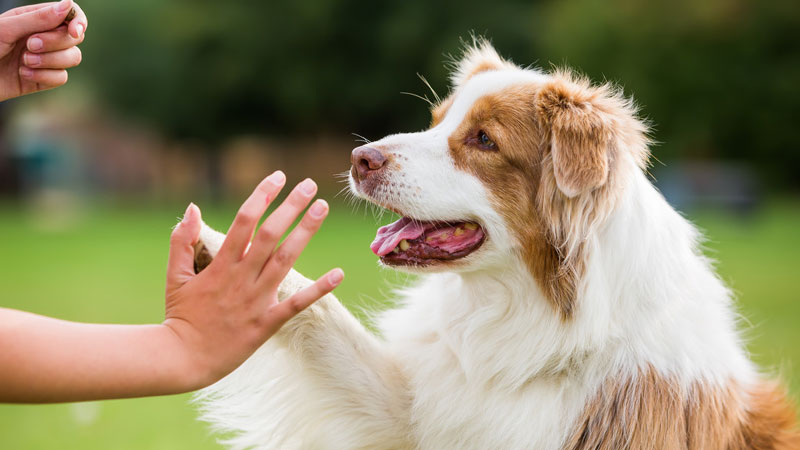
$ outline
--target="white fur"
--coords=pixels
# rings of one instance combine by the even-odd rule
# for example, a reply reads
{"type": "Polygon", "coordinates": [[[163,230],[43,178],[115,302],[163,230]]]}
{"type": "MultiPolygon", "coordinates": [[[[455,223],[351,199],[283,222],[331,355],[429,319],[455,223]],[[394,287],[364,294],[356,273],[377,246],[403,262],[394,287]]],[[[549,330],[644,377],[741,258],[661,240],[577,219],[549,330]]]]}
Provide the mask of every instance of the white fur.
{"type": "MultiPolygon", "coordinates": [[[[730,294],[699,249],[699,232],[668,205],[633,161],[624,161],[615,208],[584,241],[588,258],[574,317],[567,322],[554,312],[515,249],[517,241],[489,200],[487,189],[478,179],[456,168],[448,153],[447,139],[477,98],[516,83],[541,83],[548,76],[531,70],[508,69],[478,74],[461,86],[446,118],[432,130],[391,136],[372,144],[389,149],[401,163],[383,190],[371,194],[370,199],[421,219],[479,220],[490,240],[450,272],[427,274],[400,295],[399,307],[383,313],[377,322],[382,339],[366,331],[331,294],[291,321],[238,370],[202,393],[204,419],[235,435],[229,442],[232,448],[283,449],[560,449],[574,422],[599,385],[610,377],[629,375],[648,365],[686,385],[701,380],[716,386],[733,379],[745,387],[755,380],[755,373],[740,344],[730,294]]],[[[293,272],[283,285],[283,298],[310,282],[293,272]]]]}

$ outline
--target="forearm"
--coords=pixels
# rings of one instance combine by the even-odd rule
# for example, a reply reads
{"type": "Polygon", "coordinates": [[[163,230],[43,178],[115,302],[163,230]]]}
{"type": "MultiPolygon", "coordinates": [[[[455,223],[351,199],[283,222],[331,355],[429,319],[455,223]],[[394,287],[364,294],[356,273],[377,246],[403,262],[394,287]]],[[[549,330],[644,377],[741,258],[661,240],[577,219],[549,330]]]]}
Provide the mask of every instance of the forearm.
{"type": "Polygon", "coordinates": [[[179,393],[201,387],[201,374],[193,372],[190,362],[181,350],[182,341],[165,325],[110,325],[77,323],[59,320],[28,313],[0,308],[0,402],[43,403],[133,397],[179,393]]]}

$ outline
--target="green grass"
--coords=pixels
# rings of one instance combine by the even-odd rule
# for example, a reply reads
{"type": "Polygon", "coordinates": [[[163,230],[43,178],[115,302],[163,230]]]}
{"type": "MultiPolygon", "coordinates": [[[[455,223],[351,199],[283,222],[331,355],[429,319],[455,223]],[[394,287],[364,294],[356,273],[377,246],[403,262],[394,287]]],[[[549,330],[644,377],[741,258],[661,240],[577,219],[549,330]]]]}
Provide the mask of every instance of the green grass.
{"type": "MultiPolygon", "coordinates": [[[[169,232],[181,210],[137,206],[108,208],[92,211],[61,231],[46,230],[41,219],[10,205],[0,206],[0,306],[22,309],[71,320],[122,323],[150,323],[162,320],[164,271],[169,232]]],[[[800,296],[795,285],[800,269],[795,253],[800,249],[800,204],[786,202],[772,205],[757,216],[744,221],[723,215],[707,214],[691,216],[707,232],[709,252],[718,261],[721,274],[737,292],[741,312],[753,327],[747,334],[754,360],[771,369],[781,370],[795,394],[800,393],[800,383],[792,365],[800,364],[800,296]]],[[[219,449],[203,424],[197,422],[188,395],[170,397],[44,406],[0,405],[0,449],[42,449],[65,448],[96,449],[219,449]]],[[[319,276],[335,264],[344,268],[347,278],[336,294],[352,308],[374,308],[382,304],[393,286],[404,284],[406,276],[379,269],[368,247],[377,225],[373,217],[350,213],[350,207],[334,205],[331,217],[298,263],[299,270],[311,277],[319,276]]],[[[236,207],[205,211],[206,219],[215,228],[225,229],[236,207]]]]}

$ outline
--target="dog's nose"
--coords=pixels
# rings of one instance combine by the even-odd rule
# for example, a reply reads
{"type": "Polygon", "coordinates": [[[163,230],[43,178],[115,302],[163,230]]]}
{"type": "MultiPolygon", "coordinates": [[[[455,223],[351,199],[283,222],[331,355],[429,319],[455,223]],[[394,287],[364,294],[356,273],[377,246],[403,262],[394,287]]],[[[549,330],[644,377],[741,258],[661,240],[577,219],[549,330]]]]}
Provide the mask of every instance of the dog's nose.
{"type": "Polygon", "coordinates": [[[362,146],[354,149],[351,154],[352,172],[353,176],[359,181],[364,179],[371,174],[373,174],[385,166],[387,159],[380,150],[367,146],[362,146]]]}

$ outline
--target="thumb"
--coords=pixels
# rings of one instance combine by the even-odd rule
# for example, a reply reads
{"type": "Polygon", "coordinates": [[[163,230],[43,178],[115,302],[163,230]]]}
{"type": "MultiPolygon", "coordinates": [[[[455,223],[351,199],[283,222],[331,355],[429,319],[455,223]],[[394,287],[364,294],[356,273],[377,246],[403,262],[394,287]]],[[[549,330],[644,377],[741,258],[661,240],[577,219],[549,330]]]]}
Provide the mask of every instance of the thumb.
{"type": "Polygon", "coordinates": [[[171,235],[169,257],[167,269],[167,290],[170,291],[180,287],[195,275],[194,268],[194,244],[198,241],[201,228],[201,214],[199,208],[192,203],[190,203],[181,222],[176,226],[171,235]]]}
{"type": "Polygon", "coordinates": [[[3,41],[8,42],[14,42],[25,37],[38,32],[48,31],[56,28],[63,23],[69,11],[73,6],[72,0],[63,0],[50,6],[42,8],[22,14],[7,17],[0,19],[0,33],[3,41]]]}

